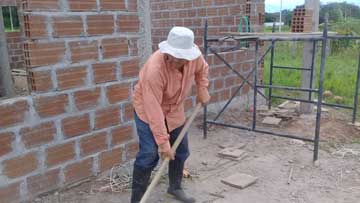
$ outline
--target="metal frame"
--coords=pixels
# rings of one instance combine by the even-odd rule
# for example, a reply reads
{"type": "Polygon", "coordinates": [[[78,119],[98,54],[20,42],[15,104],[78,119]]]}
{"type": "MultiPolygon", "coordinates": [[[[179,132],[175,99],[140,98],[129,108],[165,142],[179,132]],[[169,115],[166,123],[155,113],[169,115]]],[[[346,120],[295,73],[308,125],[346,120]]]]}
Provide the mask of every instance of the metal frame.
{"type": "MultiPolygon", "coordinates": [[[[208,120],[207,115],[207,106],[204,107],[203,128],[204,138],[207,139],[208,124],[215,125],[251,131],[277,136],[301,140],[314,143],[313,158],[315,162],[318,158],[320,127],[322,105],[354,110],[353,111],[352,122],[355,123],[358,103],[358,97],[360,85],[360,54],[359,57],[359,62],[357,74],[354,103],[354,106],[348,106],[335,104],[331,104],[322,102],[323,92],[323,88],[326,57],[326,47],[329,39],[360,39],[360,36],[341,36],[330,34],[329,36],[327,21],[326,21],[322,34],[298,34],[290,35],[282,33],[278,34],[274,33],[268,35],[259,33],[254,35],[250,33],[243,34],[239,33],[234,33],[230,36],[226,36],[221,38],[208,38],[208,24],[206,20],[205,24],[204,37],[204,50],[205,60],[207,59],[209,50],[217,57],[242,80],[242,82],[224,106],[216,116],[214,120],[208,120]],[[297,135],[293,135],[257,129],[256,123],[257,109],[257,98],[258,94],[266,99],[269,109],[271,108],[273,98],[277,98],[316,104],[317,108],[315,131],[314,139],[305,138],[297,135]],[[209,46],[209,42],[243,41],[241,40],[251,41],[255,42],[255,56],[254,67],[247,76],[243,76],[237,71],[223,58],[217,53],[215,49],[209,46]],[[313,46],[311,67],[307,68],[303,68],[279,66],[274,65],[275,45],[277,41],[309,41],[313,42],[313,46]],[[251,127],[222,123],[216,121],[243,87],[246,82],[254,90],[253,101],[253,118],[251,127]],[[273,85],[273,70],[275,69],[304,70],[311,71],[311,78],[309,88],[302,88],[273,85]],[[259,65],[270,51],[271,56],[270,61],[270,76],[269,85],[262,85],[258,84],[258,73],[259,65]],[[315,65],[316,45],[321,42],[321,57],[319,86],[318,90],[313,88],[313,77],[315,69],[315,65]],[[273,89],[282,89],[294,91],[309,92],[308,100],[273,95],[273,89]],[[270,41],[271,45],[266,50],[263,56],[259,57],[259,46],[260,41],[270,41]],[[259,89],[263,89],[265,88],[269,89],[269,94],[267,98],[259,89]],[[318,93],[318,101],[312,101],[312,93],[318,93]],[[254,84],[250,83],[248,80],[253,74],[254,84]]],[[[235,50],[231,48],[225,51],[235,50]]]]}

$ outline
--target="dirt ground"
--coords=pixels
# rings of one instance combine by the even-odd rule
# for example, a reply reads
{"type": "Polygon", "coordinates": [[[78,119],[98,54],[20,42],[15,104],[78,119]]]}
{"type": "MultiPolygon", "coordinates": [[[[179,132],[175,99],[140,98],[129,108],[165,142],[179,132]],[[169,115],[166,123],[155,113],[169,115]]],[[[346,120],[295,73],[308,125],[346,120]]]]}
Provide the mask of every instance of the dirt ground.
{"type": "MultiPolygon", "coordinates": [[[[190,139],[191,155],[186,165],[192,177],[184,180],[184,188],[201,203],[232,203],[236,202],[253,203],[353,203],[360,202],[360,130],[353,126],[348,125],[349,116],[339,111],[332,109],[328,112],[324,112],[321,127],[321,141],[319,155],[319,161],[313,163],[313,144],[296,140],[240,130],[220,127],[212,127],[206,140],[202,139],[201,117],[199,116],[189,131],[190,139]],[[222,184],[220,180],[238,172],[258,177],[257,182],[244,189],[239,189],[222,184]],[[224,147],[242,147],[246,152],[246,156],[240,160],[226,159],[218,156],[218,152],[224,147]],[[289,179],[290,171],[293,172],[289,179]]],[[[71,189],[50,194],[36,199],[34,203],[46,202],[87,203],[129,203],[130,191],[115,193],[108,187],[109,183],[105,174],[91,181],[71,189]]],[[[315,114],[310,115],[295,116],[276,127],[262,126],[260,123],[258,127],[275,131],[285,131],[312,138],[314,132],[315,114]]],[[[149,203],[169,203],[178,202],[166,194],[167,184],[166,175],[152,194],[149,203]]],[[[251,113],[238,111],[230,108],[223,117],[223,121],[233,124],[250,124],[251,113]]],[[[259,123],[263,118],[259,114],[259,123]]]]}

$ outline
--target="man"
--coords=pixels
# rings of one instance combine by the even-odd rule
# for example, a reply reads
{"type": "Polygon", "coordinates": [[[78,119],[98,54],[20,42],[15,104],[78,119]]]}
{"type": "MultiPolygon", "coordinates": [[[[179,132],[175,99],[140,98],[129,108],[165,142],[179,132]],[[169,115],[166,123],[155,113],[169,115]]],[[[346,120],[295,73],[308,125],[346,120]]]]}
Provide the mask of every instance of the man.
{"type": "Polygon", "coordinates": [[[185,99],[190,93],[193,81],[195,80],[197,87],[197,101],[206,104],[210,99],[207,88],[209,83],[208,78],[208,66],[194,42],[194,34],[190,29],[183,27],[173,27],[169,33],[167,40],[159,43],[159,50],[152,54],[144,66],[139,75],[139,81],[134,90],[133,99],[133,103],[135,110],[135,120],[137,131],[139,138],[139,149],[134,166],[131,203],[136,203],[140,201],[148,186],[151,173],[158,162],[159,158],[158,152],[160,152],[162,159],[170,158],[169,169],[169,184],[168,193],[172,195],[179,200],[188,203],[192,203],[196,200],[185,194],[181,187],[184,164],[189,155],[188,142],[187,134],[177,149],[175,154],[171,151],[171,147],[180,133],[185,121],[184,104],[185,99]]]}

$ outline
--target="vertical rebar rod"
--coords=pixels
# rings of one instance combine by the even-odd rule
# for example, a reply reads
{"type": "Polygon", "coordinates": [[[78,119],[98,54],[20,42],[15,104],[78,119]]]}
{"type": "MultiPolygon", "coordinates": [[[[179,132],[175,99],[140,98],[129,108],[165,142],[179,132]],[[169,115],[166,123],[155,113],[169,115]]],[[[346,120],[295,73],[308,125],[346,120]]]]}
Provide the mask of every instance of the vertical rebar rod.
{"type": "Polygon", "coordinates": [[[327,17],[325,20],[325,24],[323,32],[322,47],[321,62],[320,69],[320,73],[319,88],[318,95],[317,108],[316,123],[314,144],[314,148],[313,161],[319,160],[318,159],[319,142],[320,130],[321,118],[322,104],[323,90],[324,74],[325,70],[326,50],[328,37],[328,20],[327,17]]]}
{"type": "Polygon", "coordinates": [[[258,68],[258,58],[259,46],[259,42],[260,41],[256,40],[255,49],[255,65],[254,80],[253,84],[254,88],[254,93],[253,110],[253,121],[252,130],[254,131],[256,128],[256,119],[257,101],[257,86],[258,68]]]}
{"type": "MultiPolygon", "coordinates": [[[[269,81],[269,85],[272,86],[273,82],[273,70],[274,56],[275,42],[276,41],[272,40],[271,54],[270,65],[270,72],[269,81]]],[[[272,88],[269,88],[268,109],[271,109],[272,103],[272,88]]]]}
{"type": "MultiPolygon", "coordinates": [[[[204,35],[204,55],[205,61],[207,61],[208,51],[208,43],[207,39],[208,31],[208,22],[206,18],[205,22],[204,35]]],[[[204,109],[203,122],[203,138],[206,139],[207,137],[207,105],[204,105],[204,109]]]]}
{"type": "Polygon", "coordinates": [[[358,68],[357,72],[357,76],[355,92],[354,101],[354,105],[353,114],[352,123],[355,124],[357,112],[358,104],[358,98],[360,82],[360,54],[359,52],[358,68]]]}
{"type": "MultiPolygon", "coordinates": [[[[314,77],[315,65],[316,49],[316,41],[313,41],[312,54],[311,70],[310,80],[310,84],[309,88],[313,88],[314,77]]],[[[312,92],[309,92],[309,101],[313,100],[312,99],[312,92]]]]}

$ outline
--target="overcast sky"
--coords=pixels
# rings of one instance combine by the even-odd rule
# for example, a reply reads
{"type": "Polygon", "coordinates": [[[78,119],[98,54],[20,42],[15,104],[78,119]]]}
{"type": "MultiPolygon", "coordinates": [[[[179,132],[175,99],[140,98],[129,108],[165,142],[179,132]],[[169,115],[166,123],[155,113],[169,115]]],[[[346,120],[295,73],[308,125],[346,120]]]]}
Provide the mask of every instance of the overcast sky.
{"type": "MultiPolygon", "coordinates": [[[[275,12],[280,10],[280,0],[265,0],[265,4],[266,4],[265,8],[266,12],[275,12]]],[[[305,0],[283,0],[283,9],[294,9],[296,6],[304,4],[305,0]]],[[[322,4],[324,4],[332,2],[345,2],[343,1],[350,3],[355,4],[360,6],[360,0],[320,0],[322,4]]]]}

